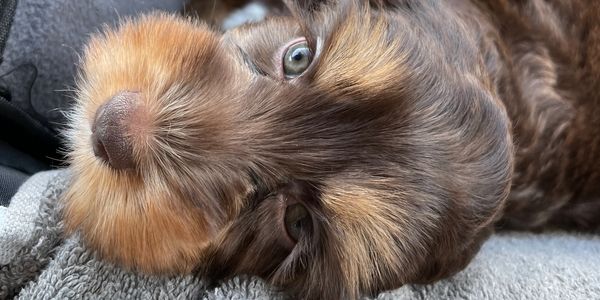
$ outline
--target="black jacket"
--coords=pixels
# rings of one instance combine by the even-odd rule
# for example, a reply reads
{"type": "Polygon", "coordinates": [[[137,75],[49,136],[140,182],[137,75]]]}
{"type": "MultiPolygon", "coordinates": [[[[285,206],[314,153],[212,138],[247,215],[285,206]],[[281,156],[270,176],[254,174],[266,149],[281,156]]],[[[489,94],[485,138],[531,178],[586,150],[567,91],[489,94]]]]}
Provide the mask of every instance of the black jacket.
{"type": "MultiPolygon", "coordinates": [[[[28,113],[28,108],[11,102],[11,88],[4,84],[2,78],[9,73],[0,74],[0,205],[6,206],[20,185],[33,173],[50,168],[51,165],[56,164],[62,160],[58,153],[59,141],[57,133],[47,123],[42,117],[28,113]]],[[[17,0],[0,0],[0,65],[2,61],[2,55],[7,41],[16,7],[17,0]]],[[[32,84],[24,81],[25,89],[30,89],[32,84]]],[[[35,80],[35,67],[33,70],[33,80],[35,80]]]]}

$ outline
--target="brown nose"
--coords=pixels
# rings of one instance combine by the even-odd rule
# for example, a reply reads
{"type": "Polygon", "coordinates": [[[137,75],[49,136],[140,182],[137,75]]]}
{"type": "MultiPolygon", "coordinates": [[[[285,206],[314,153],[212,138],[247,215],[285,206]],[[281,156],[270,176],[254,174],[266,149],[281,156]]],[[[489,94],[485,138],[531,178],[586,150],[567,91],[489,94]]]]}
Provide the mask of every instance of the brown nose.
{"type": "Polygon", "coordinates": [[[92,142],[94,154],[113,168],[122,170],[134,168],[135,164],[133,157],[131,138],[128,133],[128,129],[133,113],[138,105],[140,94],[135,92],[120,92],[104,104],[97,110],[95,119],[92,128],[92,142]]]}

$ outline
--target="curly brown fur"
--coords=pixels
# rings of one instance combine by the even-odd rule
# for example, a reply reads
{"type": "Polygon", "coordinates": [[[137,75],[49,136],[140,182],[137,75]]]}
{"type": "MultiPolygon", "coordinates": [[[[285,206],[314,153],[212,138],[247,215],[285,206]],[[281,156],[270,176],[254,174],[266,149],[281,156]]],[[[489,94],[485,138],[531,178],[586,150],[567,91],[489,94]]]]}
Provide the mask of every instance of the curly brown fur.
{"type": "Polygon", "coordinates": [[[89,245],[107,259],[137,270],[167,273],[192,271],[215,281],[236,274],[258,274],[298,298],[354,298],[407,284],[430,282],[453,274],[466,266],[496,225],[537,230],[554,226],[598,231],[600,224],[600,162],[594,158],[600,150],[598,87],[600,78],[600,25],[593,20],[600,14],[600,5],[592,1],[466,1],[314,1],[287,2],[291,15],[275,17],[221,34],[198,22],[160,14],[146,16],[92,38],[85,53],[70,133],[73,182],[65,198],[65,220],[70,231],[80,230],[89,245]],[[131,158],[132,168],[117,168],[112,158],[95,157],[91,139],[98,118],[109,118],[126,146],[117,153],[131,158]],[[282,46],[304,36],[315,56],[303,75],[291,80],[282,79],[280,66],[282,46]],[[297,241],[291,238],[285,222],[286,208],[299,203],[308,211],[309,219],[297,241]],[[130,97],[120,118],[103,115],[106,103],[124,95],[130,97]]]}

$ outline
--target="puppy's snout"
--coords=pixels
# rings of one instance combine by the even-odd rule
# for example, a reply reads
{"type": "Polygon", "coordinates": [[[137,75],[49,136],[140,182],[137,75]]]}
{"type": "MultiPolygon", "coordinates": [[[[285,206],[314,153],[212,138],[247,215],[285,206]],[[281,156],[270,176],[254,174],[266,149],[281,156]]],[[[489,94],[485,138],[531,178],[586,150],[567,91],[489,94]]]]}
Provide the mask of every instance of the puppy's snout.
{"type": "Polygon", "coordinates": [[[135,167],[135,163],[133,155],[132,143],[131,124],[135,122],[136,112],[139,108],[140,104],[140,94],[136,92],[130,92],[127,91],[119,93],[98,108],[92,127],[92,143],[95,156],[102,160],[115,169],[130,169],[135,167]]]}

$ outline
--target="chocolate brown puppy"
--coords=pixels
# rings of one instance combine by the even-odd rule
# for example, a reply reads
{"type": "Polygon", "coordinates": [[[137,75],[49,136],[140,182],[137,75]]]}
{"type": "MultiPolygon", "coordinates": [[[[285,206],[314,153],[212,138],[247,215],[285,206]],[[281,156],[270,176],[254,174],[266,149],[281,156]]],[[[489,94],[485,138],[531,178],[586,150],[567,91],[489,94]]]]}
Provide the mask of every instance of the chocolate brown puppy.
{"type": "Polygon", "coordinates": [[[77,105],[71,115],[70,143],[73,180],[65,198],[65,222],[71,231],[79,230],[90,247],[105,259],[136,270],[154,273],[191,272],[215,281],[239,274],[259,275],[294,297],[329,299],[359,297],[406,284],[431,282],[453,274],[466,266],[496,225],[520,229],[571,228],[597,232],[600,227],[600,117],[600,23],[600,4],[593,1],[467,1],[407,0],[373,2],[357,1],[288,1],[290,15],[272,18],[220,34],[200,22],[159,14],[143,17],[92,38],[83,57],[77,105]]]}

